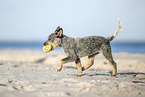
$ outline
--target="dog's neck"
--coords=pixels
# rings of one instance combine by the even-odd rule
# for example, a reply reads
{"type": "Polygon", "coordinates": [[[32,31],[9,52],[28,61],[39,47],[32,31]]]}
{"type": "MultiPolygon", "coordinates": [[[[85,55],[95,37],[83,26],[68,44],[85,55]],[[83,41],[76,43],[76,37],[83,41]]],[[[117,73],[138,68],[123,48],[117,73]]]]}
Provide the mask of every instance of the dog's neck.
{"type": "Polygon", "coordinates": [[[64,34],[61,38],[57,38],[57,42],[60,48],[62,46],[62,42],[64,41],[62,41],[65,36],[64,34]]]}

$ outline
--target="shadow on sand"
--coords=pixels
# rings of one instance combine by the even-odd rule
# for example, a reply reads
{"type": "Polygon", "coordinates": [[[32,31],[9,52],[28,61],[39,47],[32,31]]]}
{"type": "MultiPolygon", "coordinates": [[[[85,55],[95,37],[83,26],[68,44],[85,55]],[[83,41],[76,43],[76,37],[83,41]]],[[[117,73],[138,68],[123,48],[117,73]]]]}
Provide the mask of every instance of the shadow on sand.
{"type": "Polygon", "coordinates": [[[48,58],[46,57],[39,59],[33,62],[38,63],[42,63],[48,58]]]}
{"type": "MultiPolygon", "coordinates": [[[[135,76],[140,74],[141,75],[145,75],[145,73],[139,72],[125,72],[121,73],[117,73],[117,75],[120,75],[125,76],[130,75],[135,76]]],[[[85,73],[81,75],[83,76],[87,75],[90,76],[111,76],[112,75],[112,71],[111,71],[106,74],[101,73],[89,74],[85,73]]],[[[77,69],[77,67],[69,66],[64,66],[64,68],[66,68],[77,69]]],[[[92,69],[88,70],[91,71],[96,71],[98,70],[92,69]]]]}
{"type": "MultiPolygon", "coordinates": [[[[131,75],[135,76],[140,74],[141,75],[145,75],[145,73],[135,72],[129,72],[125,73],[117,73],[117,75],[123,75],[124,76],[131,75]]],[[[107,74],[96,73],[94,74],[82,74],[82,76],[88,75],[89,76],[111,76],[112,74],[112,72],[110,72],[107,74]]]]}
{"type": "Polygon", "coordinates": [[[118,73],[118,75],[137,75],[142,74],[140,75],[145,75],[145,73],[137,72],[129,72],[127,73],[118,73]]]}

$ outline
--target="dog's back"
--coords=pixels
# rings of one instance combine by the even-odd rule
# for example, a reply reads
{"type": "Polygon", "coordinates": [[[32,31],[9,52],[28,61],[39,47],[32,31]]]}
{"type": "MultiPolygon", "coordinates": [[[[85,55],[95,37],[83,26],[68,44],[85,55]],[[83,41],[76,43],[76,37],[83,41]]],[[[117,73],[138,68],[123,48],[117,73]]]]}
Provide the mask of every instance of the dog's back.
{"type": "Polygon", "coordinates": [[[82,57],[91,55],[100,51],[101,48],[103,43],[109,43],[109,42],[105,37],[97,36],[90,36],[88,37],[80,38],[76,38],[76,42],[77,46],[76,45],[76,50],[78,57],[82,57]]]}

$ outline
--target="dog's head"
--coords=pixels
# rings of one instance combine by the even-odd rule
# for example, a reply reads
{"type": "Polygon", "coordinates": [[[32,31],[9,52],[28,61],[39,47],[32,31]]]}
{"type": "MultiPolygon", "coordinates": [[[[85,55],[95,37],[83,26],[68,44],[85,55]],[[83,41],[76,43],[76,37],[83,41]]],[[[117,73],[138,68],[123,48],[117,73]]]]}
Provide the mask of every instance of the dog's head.
{"type": "Polygon", "coordinates": [[[60,45],[58,43],[58,39],[59,39],[63,37],[63,30],[64,29],[60,28],[60,26],[58,26],[55,31],[56,32],[51,33],[48,37],[48,40],[42,45],[46,46],[47,45],[51,45],[52,46],[52,50],[53,50],[60,45]]]}

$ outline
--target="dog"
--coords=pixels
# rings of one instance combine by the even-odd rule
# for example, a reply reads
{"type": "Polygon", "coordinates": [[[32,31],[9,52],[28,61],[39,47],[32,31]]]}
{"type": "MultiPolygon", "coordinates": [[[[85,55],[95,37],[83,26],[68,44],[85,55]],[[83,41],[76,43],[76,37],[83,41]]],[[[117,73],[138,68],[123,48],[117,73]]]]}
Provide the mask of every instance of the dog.
{"type": "Polygon", "coordinates": [[[57,47],[61,47],[64,51],[67,56],[68,57],[64,58],[61,60],[57,70],[58,72],[62,70],[63,64],[70,62],[76,61],[75,62],[78,68],[78,72],[77,76],[80,77],[82,76],[82,71],[83,71],[87,69],[93,65],[94,61],[94,57],[101,52],[106,60],[110,63],[113,68],[113,71],[112,76],[116,76],[117,72],[117,65],[116,63],[113,59],[111,49],[110,42],[116,37],[117,37],[120,32],[121,32],[122,27],[119,17],[118,19],[118,27],[116,31],[112,36],[108,37],[96,36],[92,36],[81,38],[75,38],[69,37],[63,34],[63,29],[58,26],[55,31],[48,36],[48,40],[43,44],[44,46],[48,45],[52,45],[52,47],[51,51],[55,49],[57,47]],[[88,62],[86,66],[82,67],[81,64],[80,58],[87,56],[88,56],[88,62]]]}

